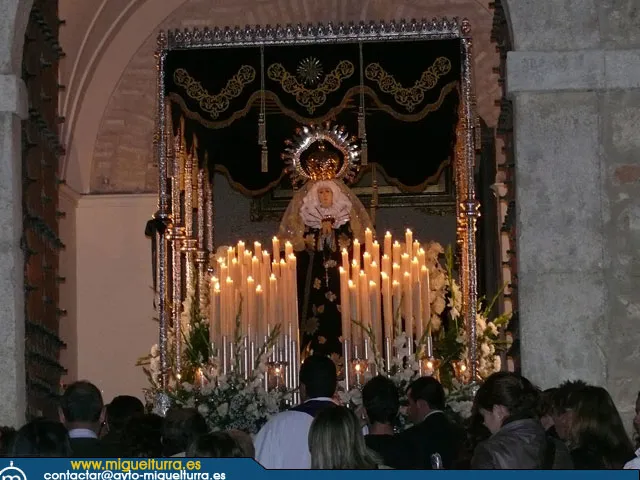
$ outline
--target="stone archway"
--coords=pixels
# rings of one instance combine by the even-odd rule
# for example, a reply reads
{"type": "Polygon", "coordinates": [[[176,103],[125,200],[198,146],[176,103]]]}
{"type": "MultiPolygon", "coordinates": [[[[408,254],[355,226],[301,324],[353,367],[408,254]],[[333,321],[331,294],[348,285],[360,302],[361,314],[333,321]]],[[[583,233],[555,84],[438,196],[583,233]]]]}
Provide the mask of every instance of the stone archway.
{"type": "MultiPolygon", "coordinates": [[[[640,337],[633,322],[640,300],[629,281],[640,274],[634,259],[640,242],[635,236],[636,206],[631,199],[639,197],[634,181],[639,177],[631,156],[640,154],[640,149],[627,125],[636,124],[640,109],[640,98],[631,90],[640,88],[633,69],[640,55],[639,18],[633,0],[610,2],[559,0],[503,0],[502,5],[513,50],[507,54],[504,79],[513,107],[513,149],[517,158],[513,179],[518,182],[516,222],[512,227],[518,259],[519,330],[522,372],[544,388],[571,377],[580,377],[593,383],[609,387],[621,406],[630,407],[630,381],[623,376],[633,376],[632,361],[617,354],[621,345],[637,353],[640,337]],[[612,335],[611,326],[617,326],[628,335],[612,335]]],[[[93,178],[96,191],[110,190],[109,184],[100,183],[97,168],[93,178]]],[[[405,1],[416,9],[420,0],[405,1]]],[[[110,119],[108,110],[103,121],[110,119]]]]}
{"type": "Polygon", "coordinates": [[[0,425],[19,425],[24,421],[26,397],[24,361],[24,321],[23,256],[20,245],[22,229],[21,148],[21,120],[25,118],[27,113],[26,89],[21,77],[22,52],[25,32],[33,0],[1,0],[0,9],[3,13],[0,22],[0,99],[0,206],[0,297],[2,304],[0,311],[0,329],[3,333],[0,345],[0,382],[3,386],[3,400],[0,404],[0,425]]]}

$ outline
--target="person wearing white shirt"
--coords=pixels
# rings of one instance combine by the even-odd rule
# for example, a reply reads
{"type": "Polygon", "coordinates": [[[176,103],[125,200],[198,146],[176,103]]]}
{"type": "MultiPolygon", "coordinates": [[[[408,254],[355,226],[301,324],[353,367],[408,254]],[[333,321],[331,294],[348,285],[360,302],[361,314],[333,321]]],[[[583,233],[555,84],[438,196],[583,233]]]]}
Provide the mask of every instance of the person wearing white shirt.
{"type": "Polygon", "coordinates": [[[331,359],[325,356],[315,355],[306,359],[300,368],[300,392],[303,403],[287,411],[279,413],[270,419],[257,434],[254,442],[256,454],[256,460],[264,467],[268,469],[311,469],[311,460],[308,443],[309,430],[314,418],[322,409],[336,405],[333,399],[337,386],[337,374],[335,365],[331,359]]]}
{"type": "Polygon", "coordinates": [[[639,449],[635,451],[636,457],[628,462],[624,465],[624,469],[627,469],[640,470],[640,449],[639,449]]]}

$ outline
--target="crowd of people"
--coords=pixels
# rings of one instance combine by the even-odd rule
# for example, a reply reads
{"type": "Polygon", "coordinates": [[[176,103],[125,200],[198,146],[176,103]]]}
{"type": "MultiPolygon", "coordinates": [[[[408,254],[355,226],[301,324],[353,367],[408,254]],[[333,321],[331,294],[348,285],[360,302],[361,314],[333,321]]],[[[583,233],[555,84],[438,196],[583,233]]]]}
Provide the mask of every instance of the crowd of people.
{"type": "MultiPolygon", "coordinates": [[[[300,372],[301,404],[272,417],[254,437],[242,431],[211,432],[197,409],[173,407],[162,417],[146,412],[143,403],[135,397],[119,396],[105,406],[99,389],[93,384],[83,381],[70,384],[60,398],[59,421],[35,418],[18,430],[3,427],[0,431],[0,451],[5,456],[108,458],[121,457],[173,457],[254,458],[266,468],[283,469],[574,469],[590,470],[611,469],[640,469],[640,450],[636,451],[614,404],[606,389],[577,381],[566,382],[555,388],[541,392],[525,378],[514,373],[500,372],[488,377],[477,392],[471,418],[461,422],[447,409],[444,388],[434,377],[421,377],[411,383],[406,392],[408,416],[412,426],[398,433],[397,422],[401,405],[400,393],[390,378],[379,376],[372,379],[362,388],[362,407],[355,409],[343,406],[336,400],[337,376],[335,364],[329,357],[317,355],[305,359],[300,372]]],[[[636,401],[635,431],[640,433],[640,393],[636,401]]]]}

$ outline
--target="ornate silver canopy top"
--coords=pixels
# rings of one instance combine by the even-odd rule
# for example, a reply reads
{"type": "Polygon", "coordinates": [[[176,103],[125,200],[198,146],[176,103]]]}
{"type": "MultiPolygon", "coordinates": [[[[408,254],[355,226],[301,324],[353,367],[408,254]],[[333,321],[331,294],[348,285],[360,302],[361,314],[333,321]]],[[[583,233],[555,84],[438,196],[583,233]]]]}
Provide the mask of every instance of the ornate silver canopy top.
{"type": "Polygon", "coordinates": [[[277,45],[292,44],[308,44],[392,40],[431,40],[462,38],[471,34],[470,22],[466,19],[460,21],[455,17],[450,20],[445,17],[440,19],[405,20],[385,22],[338,23],[298,25],[250,26],[221,29],[217,27],[200,29],[171,30],[166,33],[166,48],[170,50],[179,49],[214,48],[237,46],[277,45]]]}

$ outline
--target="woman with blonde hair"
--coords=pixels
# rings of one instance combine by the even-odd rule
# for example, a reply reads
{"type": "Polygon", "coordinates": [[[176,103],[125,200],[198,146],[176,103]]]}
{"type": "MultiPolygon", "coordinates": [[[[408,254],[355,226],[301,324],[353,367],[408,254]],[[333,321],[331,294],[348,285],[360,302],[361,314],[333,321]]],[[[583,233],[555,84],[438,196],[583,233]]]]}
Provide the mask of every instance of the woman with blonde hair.
{"type": "Polygon", "coordinates": [[[379,458],[366,446],[359,420],[351,410],[342,406],[335,406],[323,410],[315,417],[309,432],[309,447],[311,458],[311,469],[339,469],[360,469],[364,470],[381,468],[379,458]]]}

